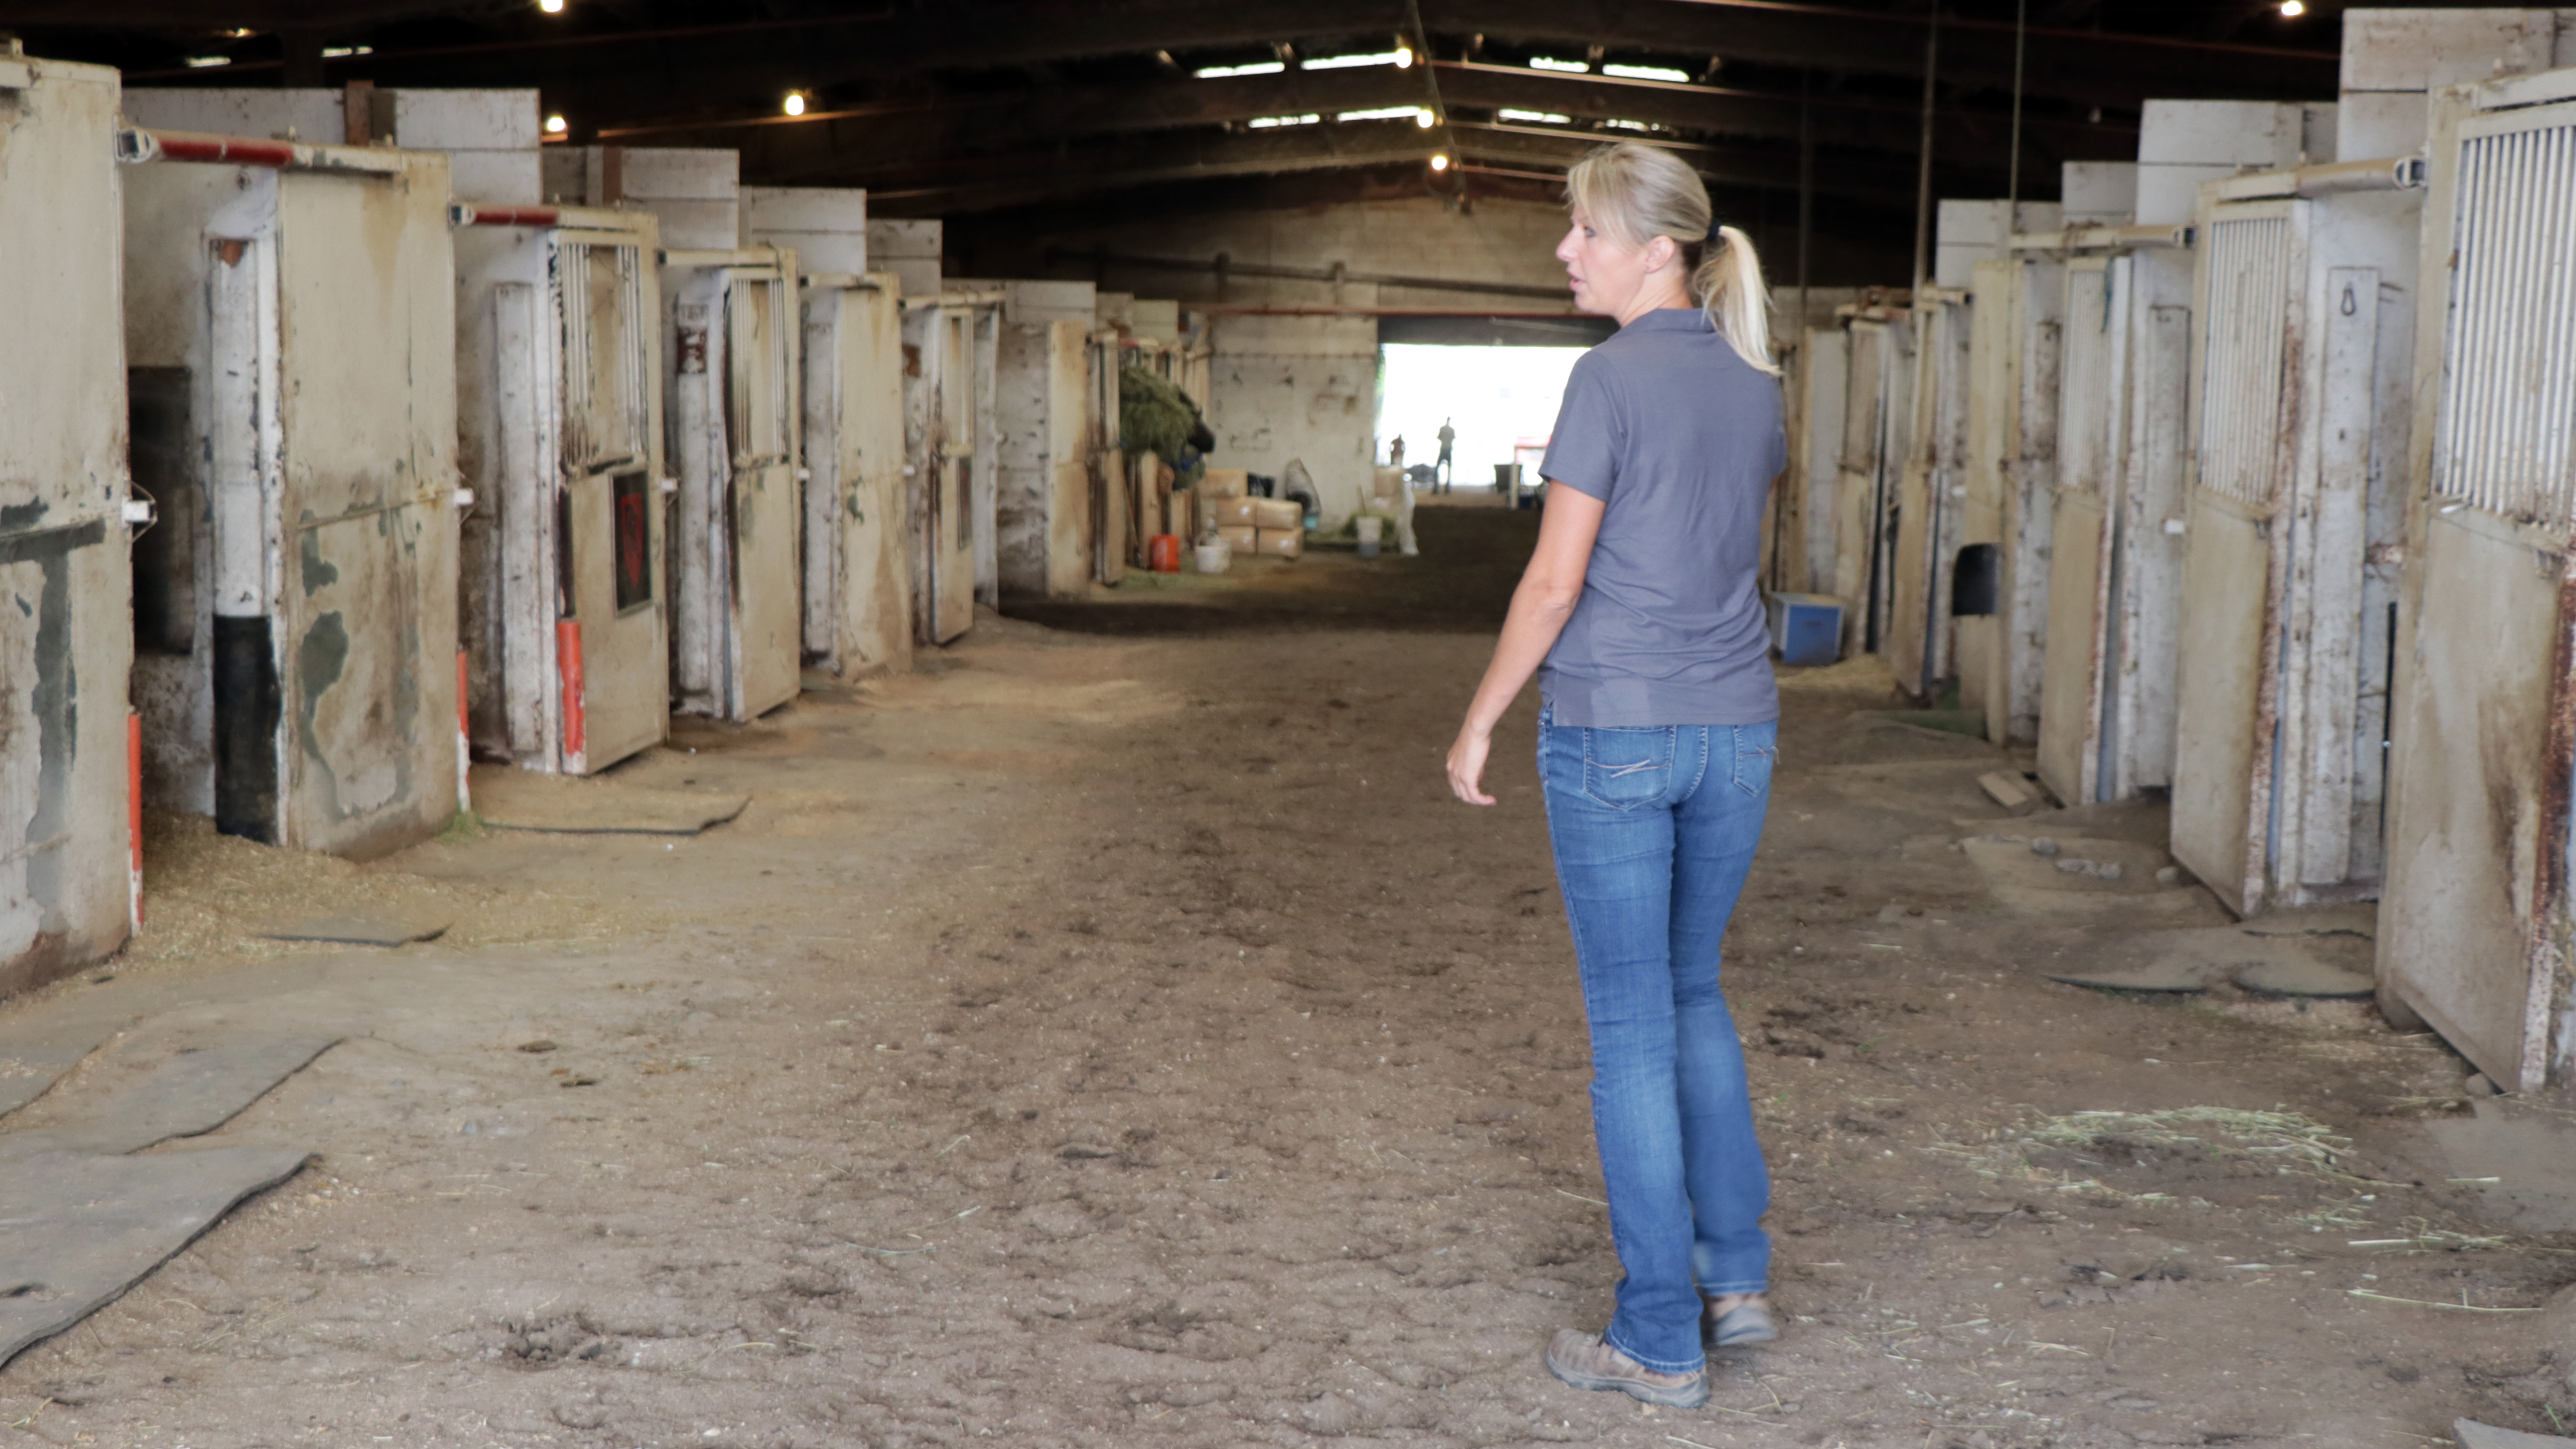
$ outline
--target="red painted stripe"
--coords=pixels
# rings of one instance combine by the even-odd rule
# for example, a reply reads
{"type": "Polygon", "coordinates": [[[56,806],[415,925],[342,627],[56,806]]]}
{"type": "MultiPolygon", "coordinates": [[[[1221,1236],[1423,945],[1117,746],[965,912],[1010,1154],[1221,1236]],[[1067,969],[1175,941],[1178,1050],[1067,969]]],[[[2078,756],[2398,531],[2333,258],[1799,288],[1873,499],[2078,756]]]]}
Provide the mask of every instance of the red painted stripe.
{"type": "Polygon", "coordinates": [[[551,227],[559,224],[560,213],[558,208],[541,206],[486,206],[475,204],[465,207],[467,224],[479,226],[534,226],[551,227]]]}
{"type": "Polygon", "coordinates": [[[175,161],[225,163],[284,168],[295,164],[297,148],[294,143],[251,138],[152,131],[151,135],[163,159],[175,161]]]}
{"type": "Polygon", "coordinates": [[[586,750],[585,690],[579,621],[571,619],[558,621],[558,661],[562,684],[564,735],[564,750],[568,762],[578,759],[586,750]]]}

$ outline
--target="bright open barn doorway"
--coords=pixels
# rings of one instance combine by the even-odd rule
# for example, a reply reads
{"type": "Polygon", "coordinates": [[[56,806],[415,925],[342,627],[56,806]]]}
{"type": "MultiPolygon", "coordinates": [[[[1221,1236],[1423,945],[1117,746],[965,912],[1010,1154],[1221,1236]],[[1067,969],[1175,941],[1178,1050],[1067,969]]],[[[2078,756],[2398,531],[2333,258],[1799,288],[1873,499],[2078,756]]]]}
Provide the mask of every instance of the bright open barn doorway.
{"type": "Polygon", "coordinates": [[[1376,459],[1383,464],[1396,437],[1404,439],[1406,466],[1434,464],[1439,454],[1438,433],[1445,419],[1455,431],[1452,478],[1460,489],[1489,492],[1494,488],[1497,465],[1524,462],[1523,485],[1534,487],[1570,370],[1586,348],[1566,345],[1472,345],[1388,341],[1382,346],[1376,459]]]}

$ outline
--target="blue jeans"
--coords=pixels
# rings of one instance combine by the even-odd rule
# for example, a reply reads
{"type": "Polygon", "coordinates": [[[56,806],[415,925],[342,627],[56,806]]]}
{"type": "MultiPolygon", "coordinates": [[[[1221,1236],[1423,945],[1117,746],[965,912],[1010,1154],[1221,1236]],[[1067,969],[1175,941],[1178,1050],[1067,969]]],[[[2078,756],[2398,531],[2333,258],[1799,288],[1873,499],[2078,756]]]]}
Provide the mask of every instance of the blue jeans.
{"type": "Polygon", "coordinates": [[[1615,1248],[1625,1273],[1607,1340],[1657,1372],[1689,1372],[1703,1365],[1701,1295],[1765,1290],[1770,1244],[1758,1221],[1768,1206],[1769,1182],[1753,1123],[1741,1047],[1719,983],[1720,943],[1757,849],[1776,757],[1777,724],[1616,728],[1561,726],[1541,712],[1539,762],[1554,855],[1586,1002],[1594,1074],[1591,1095],[1615,1248]]]}

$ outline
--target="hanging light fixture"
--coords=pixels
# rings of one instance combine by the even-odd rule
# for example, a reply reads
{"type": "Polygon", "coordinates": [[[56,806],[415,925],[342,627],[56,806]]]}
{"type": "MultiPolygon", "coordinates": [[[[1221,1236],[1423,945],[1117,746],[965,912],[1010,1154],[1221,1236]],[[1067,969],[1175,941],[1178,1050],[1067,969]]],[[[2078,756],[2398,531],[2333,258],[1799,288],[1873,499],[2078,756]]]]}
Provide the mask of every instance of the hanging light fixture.
{"type": "Polygon", "coordinates": [[[538,8],[545,14],[560,14],[566,9],[566,0],[538,0],[538,8]]]}
{"type": "Polygon", "coordinates": [[[2283,0],[2279,8],[2280,14],[2285,18],[2295,19],[2303,15],[2307,9],[2304,0],[2283,0]]]}
{"type": "Polygon", "coordinates": [[[1445,172],[1450,166],[1450,158],[1444,153],[1435,153],[1430,160],[1431,169],[1435,172],[1445,172]]]}
{"type": "Polygon", "coordinates": [[[791,117],[802,116],[806,110],[806,100],[802,93],[790,91],[786,96],[783,103],[784,114],[791,117]]]}
{"type": "Polygon", "coordinates": [[[1430,129],[1435,125],[1435,117],[1429,109],[1418,109],[1415,114],[1416,123],[1419,128],[1430,129]]]}
{"type": "Polygon", "coordinates": [[[1394,48],[1394,63],[1398,69],[1410,68],[1417,56],[1408,41],[1399,39],[1394,48]]]}
{"type": "Polygon", "coordinates": [[[562,135],[566,133],[568,128],[566,118],[560,114],[550,114],[546,119],[544,125],[545,131],[551,135],[562,135]]]}

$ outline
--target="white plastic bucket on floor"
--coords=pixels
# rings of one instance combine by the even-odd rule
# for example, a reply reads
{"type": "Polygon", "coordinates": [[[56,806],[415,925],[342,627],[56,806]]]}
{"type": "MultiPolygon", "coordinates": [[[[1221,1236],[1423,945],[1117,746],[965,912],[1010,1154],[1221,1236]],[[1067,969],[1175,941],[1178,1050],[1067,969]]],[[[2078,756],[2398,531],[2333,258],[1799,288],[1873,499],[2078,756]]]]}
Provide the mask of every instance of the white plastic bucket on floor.
{"type": "Polygon", "coordinates": [[[1221,539],[1197,544],[1194,550],[1197,571],[1203,574],[1222,574],[1229,570],[1231,558],[1231,547],[1221,539]]]}
{"type": "Polygon", "coordinates": [[[1364,516],[1354,520],[1359,556],[1363,558],[1373,558],[1378,556],[1384,523],[1382,517],[1364,516]]]}

